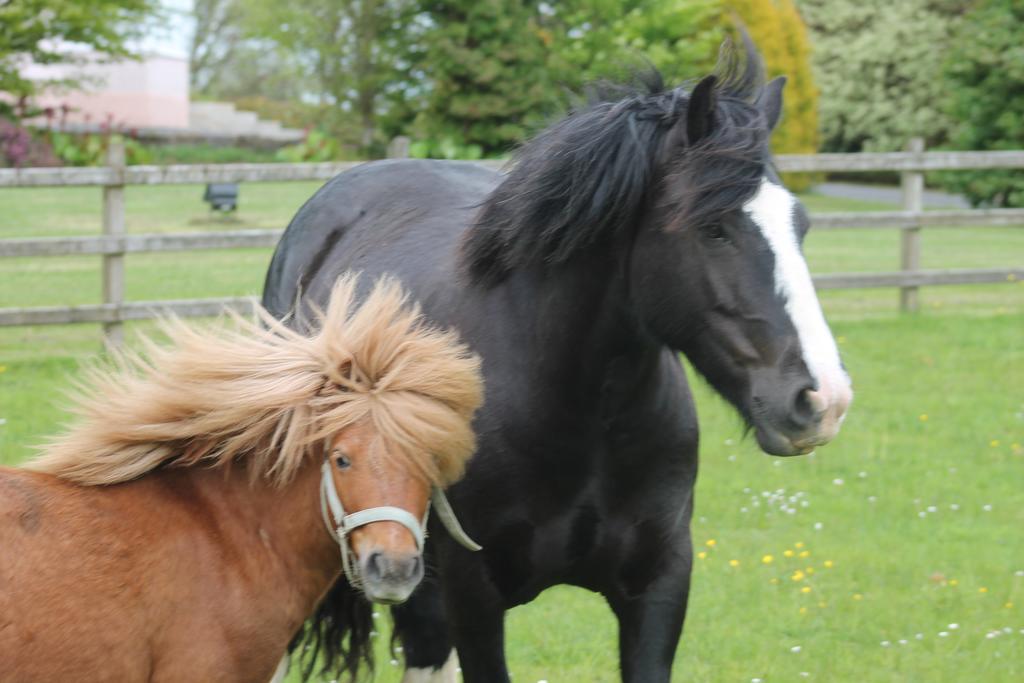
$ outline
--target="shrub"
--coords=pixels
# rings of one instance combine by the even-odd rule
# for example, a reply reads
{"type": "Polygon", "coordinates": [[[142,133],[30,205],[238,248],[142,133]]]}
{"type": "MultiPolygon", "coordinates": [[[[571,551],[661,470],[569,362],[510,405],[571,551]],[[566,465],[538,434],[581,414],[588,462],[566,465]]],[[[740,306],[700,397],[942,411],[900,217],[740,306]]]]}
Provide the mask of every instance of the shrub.
{"type": "MultiPolygon", "coordinates": [[[[945,68],[949,93],[949,113],[958,123],[952,134],[952,145],[958,149],[979,150],[1024,149],[1024,45],[1020,30],[1024,23],[1024,4],[1016,0],[982,0],[965,16],[955,35],[945,68]]],[[[939,176],[949,189],[965,193],[974,205],[1003,206],[1024,206],[1024,172],[1017,170],[950,172],[939,176]]]]}
{"type": "Polygon", "coordinates": [[[246,147],[190,144],[175,144],[173,145],[156,145],[148,147],[152,163],[160,165],[179,164],[257,163],[267,163],[275,160],[275,150],[244,148],[246,147]]]}
{"type": "MultiPolygon", "coordinates": [[[[768,78],[784,74],[788,79],[784,94],[784,106],[782,118],[772,138],[772,148],[775,153],[809,154],[817,152],[819,145],[818,118],[818,91],[812,71],[810,48],[807,29],[792,0],[727,0],[724,8],[733,10],[743,22],[760,51],[765,62],[768,78]]],[[[816,177],[805,174],[786,174],[783,181],[794,190],[804,190],[816,181],[816,177]]],[[[727,24],[734,20],[731,11],[723,15],[727,24]]]]}
{"type": "Polygon", "coordinates": [[[30,130],[11,120],[0,117],[0,166],[17,167],[43,167],[62,166],[61,162],[46,137],[30,130]]]}
{"type": "Polygon", "coordinates": [[[817,83],[821,90],[821,129],[823,150],[833,152],[894,151],[903,149],[911,137],[922,136],[930,147],[946,140],[952,123],[943,105],[947,87],[942,78],[942,55],[949,49],[953,30],[967,0],[796,0],[812,36],[814,45],[813,64],[817,83]]]}

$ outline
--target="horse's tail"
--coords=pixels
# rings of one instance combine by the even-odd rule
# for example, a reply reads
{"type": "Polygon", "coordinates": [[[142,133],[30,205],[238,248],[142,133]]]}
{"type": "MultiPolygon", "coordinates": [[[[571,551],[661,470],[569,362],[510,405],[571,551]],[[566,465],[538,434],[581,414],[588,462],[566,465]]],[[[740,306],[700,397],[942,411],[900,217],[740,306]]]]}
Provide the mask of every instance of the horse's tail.
{"type": "Polygon", "coordinates": [[[364,596],[351,586],[345,578],[341,576],[325,595],[313,616],[305,623],[293,640],[289,649],[297,657],[303,680],[310,680],[315,673],[330,674],[331,678],[353,681],[359,680],[362,674],[372,674],[374,667],[373,645],[371,639],[374,634],[373,606],[364,596]]]}

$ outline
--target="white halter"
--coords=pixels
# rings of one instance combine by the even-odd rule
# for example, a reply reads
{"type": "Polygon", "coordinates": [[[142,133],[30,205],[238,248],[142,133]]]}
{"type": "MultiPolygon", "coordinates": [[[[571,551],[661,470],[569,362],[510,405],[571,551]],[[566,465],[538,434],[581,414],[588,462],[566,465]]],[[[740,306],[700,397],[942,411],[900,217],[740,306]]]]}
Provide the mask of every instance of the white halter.
{"type": "MultiPolygon", "coordinates": [[[[323,464],[320,490],[321,512],[328,531],[340,548],[344,572],[351,584],[358,589],[362,587],[362,579],[346,536],[354,529],[377,521],[391,521],[401,524],[411,532],[416,542],[417,551],[422,553],[426,534],[426,528],[431,506],[430,502],[422,520],[418,520],[413,514],[404,509],[392,506],[374,507],[346,514],[335,485],[330,460],[325,460],[323,464]]],[[[462,528],[442,490],[435,487],[432,494],[432,502],[444,526],[459,544],[474,552],[483,548],[471,539],[462,528]]]]}

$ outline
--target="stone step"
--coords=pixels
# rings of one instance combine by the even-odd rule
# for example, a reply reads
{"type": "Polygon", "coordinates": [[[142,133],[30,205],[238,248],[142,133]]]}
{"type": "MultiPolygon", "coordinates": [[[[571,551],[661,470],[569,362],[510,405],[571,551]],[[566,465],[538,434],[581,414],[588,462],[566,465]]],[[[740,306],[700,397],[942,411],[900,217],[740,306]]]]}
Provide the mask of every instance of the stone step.
{"type": "Polygon", "coordinates": [[[300,130],[285,128],[279,122],[263,120],[254,112],[239,110],[231,102],[193,102],[190,106],[190,130],[210,134],[217,134],[251,138],[259,138],[285,142],[302,140],[304,132],[300,130]]]}

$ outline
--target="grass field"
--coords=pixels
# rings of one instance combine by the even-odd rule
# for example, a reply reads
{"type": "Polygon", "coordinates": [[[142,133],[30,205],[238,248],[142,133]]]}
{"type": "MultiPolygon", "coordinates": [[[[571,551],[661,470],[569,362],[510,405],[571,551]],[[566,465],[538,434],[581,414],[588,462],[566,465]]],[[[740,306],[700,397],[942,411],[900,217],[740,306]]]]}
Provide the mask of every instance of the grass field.
{"type": "MultiPolygon", "coordinates": [[[[739,419],[698,381],[695,386],[702,425],[702,459],[694,532],[699,552],[686,631],[676,660],[676,681],[977,681],[981,683],[1024,680],[1024,303],[1024,284],[923,289],[921,315],[898,315],[895,290],[827,292],[822,298],[858,393],[840,439],[809,458],[777,459],[759,454],[751,442],[742,440],[739,419]]],[[[56,428],[62,418],[59,395],[82,360],[99,350],[98,328],[86,325],[0,329],[0,462],[15,463],[30,455],[30,445],[56,428]]],[[[600,598],[577,589],[558,588],[508,615],[508,654],[514,681],[616,681],[615,623],[600,598]]],[[[196,254],[128,256],[127,282],[130,299],[257,294],[270,252],[250,250],[196,254]]],[[[0,259],[0,306],[94,303],[99,299],[99,258],[0,259]]],[[[99,221],[99,190],[0,190],[0,236],[95,234],[99,221]]],[[[979,229],[924,232],[924,267],[996,267],[1024,263],[1024,230],[979,229]]],[[[812,232],[806,249],[814,272],[891,270],[898,267],[897,231],[812,232]]],[[[197,186],[128,189],[129,231],[210,229],[197,186]]],[[[316,186],[312,184],[243,186],[240,221],[225,227],[281,227],[316,186]]],[[[812,210],[884,208],[811,196],[806,199],[812,210]]],[[[401,677],[383,654],[376,680],[393,683],[401,677]]]]}

